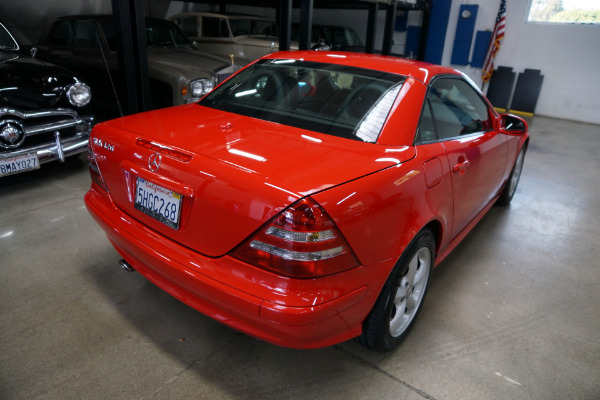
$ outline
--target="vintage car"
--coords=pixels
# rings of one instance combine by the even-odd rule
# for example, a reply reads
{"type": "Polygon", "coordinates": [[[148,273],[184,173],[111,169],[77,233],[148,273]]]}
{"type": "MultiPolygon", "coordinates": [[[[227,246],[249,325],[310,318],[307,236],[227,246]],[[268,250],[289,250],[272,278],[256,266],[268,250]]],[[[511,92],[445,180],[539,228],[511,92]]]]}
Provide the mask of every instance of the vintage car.
{"type": "Polygon", "coordinates": [[[89,155],[92,184],[84,199],[88,209],[122,257],[121,266],[136,271],[179,300],[229,326],[269,342],[294,348],[316,348],[355,338],[373,350],[392,350],[407,335],[423,302],[432,269],[446,257],[495,203],[508,204],[515,193],[529,139],[526,122],[518,117],[498,114],[468,77],[453,69],[397,58],[356,53],[302,51],[273,53],[240,71],[195,104],[134,115],[96,125],[91,135],[89,155]]]}
{"type": "Polygon", "coordinates": [[[40,168],[40,164],[55,160],[62,161],[67,157],[86,152],[88,139],[93,123],[89,105],[91,94],[90,88],[71,72],[52,64],[35,59],[35,50],[27,40],[15,30],[9,31],[4,24],[0,24],[0,177],[40,168]]]}
{"type": "MultiPolygon", "coordinates": [[[[40,57],[73,70],[87,80],[94,91],[94,100],[101,110],[112,110],[114,114],[118,109],[118,105],[124,103],[122,90],[125,86],[122,74],[118,74],[117,36],[113,18],[109,15],[80,15],[60,18],[53,22],[39,40],[40,57]]],[[[209,91],[223,78],[230,75],[231,62],[227,59],[214,56],[197,50],[176,25],[166,20],[145,18],[145,27],[152,109],[195,102],[203,95],[209,91]]]]}
{"type": "Polygon", "coordinates": [[[275,20],[264,17],[250,15],[228,14],[222,14],[207,12],[184,12],[172,16],[168,19],[180,27],[190,40],[193,40],[198,48],[209,53],[225,57],[234,56],[237,63],[244,65],[265,55],[278,50],[279,46],[278,30],[275,20]]]}

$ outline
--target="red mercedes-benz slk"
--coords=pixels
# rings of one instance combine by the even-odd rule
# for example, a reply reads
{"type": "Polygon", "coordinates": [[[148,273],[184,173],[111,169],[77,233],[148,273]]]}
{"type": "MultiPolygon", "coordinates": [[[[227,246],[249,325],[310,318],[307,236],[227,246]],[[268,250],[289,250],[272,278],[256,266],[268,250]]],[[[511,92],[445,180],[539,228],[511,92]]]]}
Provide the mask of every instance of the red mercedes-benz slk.
{"type": "Polygon", "coordinates": [[[204,97],[199,103],[137,114],[96,125],[88,142],[92,185],[85,198],[88,209],[122,257],[122,266],[136,270],[165,291],[203,313],[245,333],[279,345],[296,348],[320,348],[356,337],[372,350],[391,350],[403,340],[422,306],[430,274],[494,203],[509,203],[516,190],[529,138],[525,121],[512,115],[499,115],[465,75],[448,68],[390,57],[351,53],[289,52],[268,55],[242,70],[204,97]]]}

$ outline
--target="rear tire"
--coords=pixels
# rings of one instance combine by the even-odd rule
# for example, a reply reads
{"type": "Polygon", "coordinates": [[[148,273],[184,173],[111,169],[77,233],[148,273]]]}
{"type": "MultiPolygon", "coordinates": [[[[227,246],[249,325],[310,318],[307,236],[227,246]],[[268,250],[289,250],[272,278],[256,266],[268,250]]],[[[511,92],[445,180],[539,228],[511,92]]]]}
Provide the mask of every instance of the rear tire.
{"type": "Polygon", "coordinates": [[[435,239],[431,231],[425,229],[415,237],[390,274],[373,308],[363,324],[363,334],[357,339],[360,343],[371,349],[379,351],[389,351],[395,348],[405,339],[419,312],[425,296],[435,257],[435,239]]]}

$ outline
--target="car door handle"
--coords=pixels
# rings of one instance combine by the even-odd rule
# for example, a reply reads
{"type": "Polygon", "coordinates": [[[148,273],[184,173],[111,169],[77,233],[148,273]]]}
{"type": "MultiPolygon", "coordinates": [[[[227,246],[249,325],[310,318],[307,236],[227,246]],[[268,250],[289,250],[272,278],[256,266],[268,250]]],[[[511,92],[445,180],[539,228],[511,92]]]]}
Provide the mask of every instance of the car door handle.
{"type": "Polygon", "coordinates": [[[453,167],[453,171],[457,173],[463,172],[468,168],[470,163],[468,160],[464,160],[464,161],[458,163],[453,167]]]}

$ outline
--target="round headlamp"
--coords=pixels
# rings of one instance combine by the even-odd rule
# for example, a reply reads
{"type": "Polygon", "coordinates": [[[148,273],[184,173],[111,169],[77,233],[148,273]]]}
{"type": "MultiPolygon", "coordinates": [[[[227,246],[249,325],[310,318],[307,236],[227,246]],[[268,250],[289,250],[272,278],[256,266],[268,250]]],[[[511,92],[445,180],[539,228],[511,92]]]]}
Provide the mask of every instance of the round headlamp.
{"type": "Polygon", "coordinates": [[[67,90],[66,95],[69,101],[73,106],[80,107],[86,106],[90,101],[92,96],[91,93],[91,89],[85,84],[81,82],[77,82],[77,83],[70,85],[67,90]]]}
{"type": "Polygon", "coordinates": [[[190,89],[192,97],[198,98],[211,91],[214,87],[214,81],[211,79],[195,79],[190,84],[190,89]]]}

